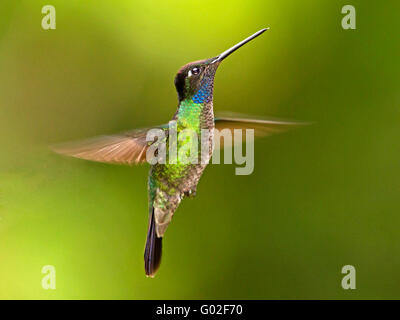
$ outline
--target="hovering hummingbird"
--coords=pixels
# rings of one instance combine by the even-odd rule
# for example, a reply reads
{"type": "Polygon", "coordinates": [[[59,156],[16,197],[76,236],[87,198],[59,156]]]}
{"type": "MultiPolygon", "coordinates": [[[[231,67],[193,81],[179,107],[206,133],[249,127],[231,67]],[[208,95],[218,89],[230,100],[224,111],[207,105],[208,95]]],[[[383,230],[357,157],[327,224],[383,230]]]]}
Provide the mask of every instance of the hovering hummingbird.
{"type": "MultiPolygon", "coordinates": [[[[284,131],[300,124],[297,122],[293,122],[253,119],[236,117],[214,117],[213,106],[213,95],[214,77],[217,69],[221,62],[239,48],[261,34],[269,28],[265,28],[257,32],[215,57],[189,63],[180,68],[175,78],[175,85],[178,96],[178,106],[172,120],[176,121],[176,129],[178,133],[188,128],[197,132],[205,128],[209,133],[209,141],[208,156],[211,157],[213,150],[214,129],[244,129],[253,128],[258,136],[263,136],[284,131]]],[[[157,163],[151,166],[148,180],[149,222],[144,257],[146,275],[153,277],[160,265],[162,248],[162,238],[180,202],[186,197],[195,195],[198,182],[208,162],[194,164],[181,162],[178,155],[176,163],[157,163]]],[[[67,143],[54,148],[56,152],[83,159],[106,163],[123,164],[138,164],[146,161],[146,152],[151,144],[146,139],[146,134],[150,128],[144,128],[121,134],[99,137],[76,143],[67,143]]],[[[169,139],[168,132],[169,124],[156,127],[165,131],[167,143],[169,139]]],[[[178,142],[178,149],[184,144],[194,142],[189,140],[178,142]]]]}

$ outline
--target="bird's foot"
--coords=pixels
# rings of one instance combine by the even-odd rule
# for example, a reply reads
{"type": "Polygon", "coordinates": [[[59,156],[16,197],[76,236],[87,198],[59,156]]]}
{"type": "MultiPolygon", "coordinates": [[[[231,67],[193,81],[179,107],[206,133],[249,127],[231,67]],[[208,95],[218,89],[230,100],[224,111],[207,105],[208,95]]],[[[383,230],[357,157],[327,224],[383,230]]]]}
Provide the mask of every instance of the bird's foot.
{"type": "Polygon", "coordinates": [[[185,191],[184,194],[186,197],[190,197],[192,198],[196,196],[196,190],[187,190],[189,191],[185,191]]]}

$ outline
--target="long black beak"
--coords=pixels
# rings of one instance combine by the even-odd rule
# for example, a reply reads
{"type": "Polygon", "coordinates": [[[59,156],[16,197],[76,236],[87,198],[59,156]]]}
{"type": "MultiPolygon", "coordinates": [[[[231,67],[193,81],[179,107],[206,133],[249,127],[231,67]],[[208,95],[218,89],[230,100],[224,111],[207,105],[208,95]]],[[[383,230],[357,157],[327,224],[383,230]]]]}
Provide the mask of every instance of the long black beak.
{"type": "Polygon", "coordinates": [[[240,42],[229,49],[225,51],[218,56],[216,58],[213,62],[213,63],[218,62],[220,62],[231,54],[245,44],[258,36],[270,28],[265,28],[263,29],[262,29],[252,35],[240,42]]]}

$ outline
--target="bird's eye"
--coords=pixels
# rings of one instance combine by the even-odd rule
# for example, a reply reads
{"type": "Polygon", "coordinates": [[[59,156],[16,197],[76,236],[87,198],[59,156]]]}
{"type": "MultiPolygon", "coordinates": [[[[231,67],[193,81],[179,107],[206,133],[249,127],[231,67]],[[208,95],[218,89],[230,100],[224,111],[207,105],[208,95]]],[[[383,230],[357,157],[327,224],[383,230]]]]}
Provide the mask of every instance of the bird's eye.
{"type": "Polygon", "coordinates": [[[195,66],[192,70],[192,74],[196,75],[200,73],[200,69],[196,67],[195,66]]]}
{"type": "Polygon", "coordinates": [[[191,69],[188,74],[189,77],[193,75],[196,75],[200,73],[200,68],[196,67],[195,67],[191,69]]]}

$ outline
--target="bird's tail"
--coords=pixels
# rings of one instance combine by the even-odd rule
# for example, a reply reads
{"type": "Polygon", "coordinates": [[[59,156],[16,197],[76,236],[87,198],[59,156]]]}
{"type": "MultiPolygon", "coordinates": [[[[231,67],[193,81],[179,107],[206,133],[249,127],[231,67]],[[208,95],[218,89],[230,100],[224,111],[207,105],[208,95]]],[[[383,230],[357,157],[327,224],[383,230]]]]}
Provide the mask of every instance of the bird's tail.
{"type": "Polygon", "coordinates": [[[154,208],[151,208],[147,238],[145,249],[144,257],[145,265],[145,269],[146,275],[153,278],[160,265],[162,249],[162,238],[157,237],[155,222],[154,212],[154,208]]]}

